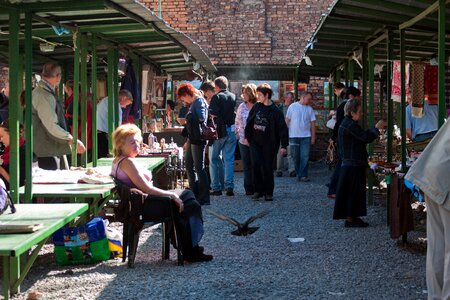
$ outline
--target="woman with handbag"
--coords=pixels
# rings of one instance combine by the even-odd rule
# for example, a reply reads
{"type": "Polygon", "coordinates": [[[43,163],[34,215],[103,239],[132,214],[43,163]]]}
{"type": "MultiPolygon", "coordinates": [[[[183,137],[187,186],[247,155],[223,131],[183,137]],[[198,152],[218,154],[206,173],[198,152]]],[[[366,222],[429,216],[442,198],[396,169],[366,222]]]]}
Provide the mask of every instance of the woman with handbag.
{"type": "Polygon", "coordinates": [[[210,205],[209,180],[205,168],[205,155],[206,141],[202,135],[203,127],[205,127],[208,119],[208,106],[205,99],[202,97],[201,93],[194,88],[191,84],[185,83],[179,86],[177,90],[178,99],[182,100],[186,105],[190,106],[189,110],[186,116],[186,123],[184,131],[183,129],[184,135],[188,138],[187,140],[185,152],[185,164],[190,188],[194,193],[201,205],[210,205]]]}
{"type": "MultiPolygon", "coordinates": [[[[153,196],[168,196],[178,207],[175,217],[179,224],[184,224],[181,232],[186,233],[182,240],[189,241],[183,245],[184,259],[191,262],[205,261],[209,261],[213,259],[212,255],[203,254],[203,247],[198,245],[204,233],[201,207],[197,201],[191,197],[184,198],[182,193],[177,193],[173,191],[166,191],[153,186],[151,172],[141,169],[136,163],[134,159],[139,153],[142,140],[141,131],[135,124],[125,124],[120,126],[114,131],[112,136],[113,146],[113,151],[115,158],[113,161],[111,173],[115,178],[123,184],[131,188],[136,188],[146,194],[153,196]],[[180,194],[184,201],[180,200],[180,194]]],[[[188,196],[193,193],[183,193],[188,196]]]]}

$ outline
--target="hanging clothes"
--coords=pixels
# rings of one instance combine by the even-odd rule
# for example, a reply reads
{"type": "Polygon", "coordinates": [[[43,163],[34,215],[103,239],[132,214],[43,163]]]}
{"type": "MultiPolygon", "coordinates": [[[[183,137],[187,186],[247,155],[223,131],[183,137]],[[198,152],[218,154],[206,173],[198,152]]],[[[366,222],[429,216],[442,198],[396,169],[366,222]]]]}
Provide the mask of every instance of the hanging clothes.
{"type": "Polygon", "coordinates": [[[136,78],[134,70],[132,65],[132,61],[130,58],[126,71],[126,75],[122,78],[121,85],[121,89],[129,90],[133,97],[133,104],[123,110],[122,119],[122,123],[128,123],[141,119],[141,109],[142,105],[141,100],[141,88],[139,83],[136,78]]]}
{"type": "MultiPolygon", "coordinates": [[[[392,88],[392,97],[393,101],[397,102],[401,102],[401,64],[399,60],[394,60],[393,63],[393,67],[392,88]]],[[[410,66],[408,62],[405,66],[406,91],[406,95],[410,94],[409,93],[409,70],[410,66]]]]}
{"type": "Polygon", "coordinates": [[[426,65],[425,68],[425,98],[428,102],[430,105],[434,105],[438,104],[438,67],[436,66],[426,65]]]}
{"type": "Polygon", "coordinates": [[[410,68],[411,74],[410,73],[411,80],[411,84],[409,89],[410,95],[412,102],[412,116],[420,119],[423,115],[423,111],[424,91],[424,76],[425,68],[424,64],[420,63],[413,63],[410,68]]]}
{"type": "Polygon", "coordinates": [[[414,229],[414,222],[413,213],[411,205],[411,192],[403,183],[403,175],[400,179],[398,174],[392,174],[391,178],[390,209],[390,216],[389,220],[390,230],[390,234],[392,239],[396,239],[414,229]]]}

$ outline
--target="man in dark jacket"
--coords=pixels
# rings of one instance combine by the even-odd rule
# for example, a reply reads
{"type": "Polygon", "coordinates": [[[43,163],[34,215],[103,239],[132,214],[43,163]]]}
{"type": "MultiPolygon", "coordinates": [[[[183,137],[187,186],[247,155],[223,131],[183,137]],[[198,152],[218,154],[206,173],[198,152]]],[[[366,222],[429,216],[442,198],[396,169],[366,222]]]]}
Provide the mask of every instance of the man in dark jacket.
{"type": "Polygon", "coordinates": [[[227,196],[234,196],[234,157],[236,145],[235,124],[235,108],[236,104],[235,95],[228,90],[228,81],[226,77],[221,76],[215,79],[215,88],[217,93],[211,99],[209,110],[211,115],[216,118],[219,139],[214,141],[210,155],[210,171],[212,195],[221,195],[224,188],[227,196]],[[220,157],[221,153],[223,160],[224,187],[220,183],[220,157]]]}

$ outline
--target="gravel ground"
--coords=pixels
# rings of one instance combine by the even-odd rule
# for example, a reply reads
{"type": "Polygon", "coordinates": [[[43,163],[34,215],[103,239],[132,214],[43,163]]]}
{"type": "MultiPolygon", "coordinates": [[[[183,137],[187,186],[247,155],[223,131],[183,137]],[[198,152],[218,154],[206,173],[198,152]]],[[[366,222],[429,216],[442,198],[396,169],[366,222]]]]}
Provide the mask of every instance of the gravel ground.
{"type": "MultiPolygon", "coordinates": [[[[390,239],[386,219],[386,207],[375,206],[369,207],[366,219],[371,225],[367,228],[344,228],[343,221],[332,221],[333,201],[327,198],[325,184],[330,174],[325,166],[320,163],[313,163],[310,167],[311,182],[301,183],[290,177],[276,178],[274,202],[254,202],[244,195],[242,186],[243,178],[242,173],[236,173],[235,197],[220,196],[212,197],[209,208],[243,221],[249,216],[266,209],[272,210],[269,215],[256,221],[254,225],[262,227],[254,234],[246,237],[231,236],[232,225],[219,220],[205,213],[205,236],[202,243],[206,252],[214,255],[214,261],[207,263],[186,264],[183,268],[176,265],[176,252],[172,249],[170,261],[161,261],[161,238],[159,229],[146,229],[141,236],[135,269],[129,269],[118,260],[112,260],[94,265],[70,267],[59,267],[54,263],[51,245],[46,245],[22,286],[22,290],[42,292],[44,299],[171,299],[175,298],[192,299],[284,299],[288,298],[305,299],[426,299],[425,266],[425,256],[407,251],[397,246],[397,242],[390,239]],[[305,242],[291,243],[287,237],[303,237],[305,242]]],[[[413,232],[409,239],[423,239],[424,232],[413,232]]],[[[26,299],[28,292],[23,292],[12,299],[26,299]]]]}

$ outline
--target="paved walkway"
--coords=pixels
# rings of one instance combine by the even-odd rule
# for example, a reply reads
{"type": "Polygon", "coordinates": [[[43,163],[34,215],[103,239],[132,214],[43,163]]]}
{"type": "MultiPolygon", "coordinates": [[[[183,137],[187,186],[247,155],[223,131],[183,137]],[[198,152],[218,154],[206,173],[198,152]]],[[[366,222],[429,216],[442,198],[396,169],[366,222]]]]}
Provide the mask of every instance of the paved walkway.
{"type": "MultiPolygon", "coordinates": [[[[333,201],[327,198],[325,185],[329,175],[327,168],[320,163],[310,165],[310,183],[300,183],[289,177],[276,178],[275,202],[255,202],[243,195],[242,173],[236,173],[236,197],[212,197],[212,204],[209,208],[243,221],[249,216],[266,209],[271,210],[271,214],[253,223],[261,228],[253,235],[246,237],[237,237],[230,234],[233,226],[205,213],[205,236],[202,243],[207,251],[215,256],[211,263],[188,264],[184,267],[176,267],[174,250],[171,262],[160,261],[160,242],[159,230],[153,231],[148,229],[142,233],[136,269],[131,270],[119,262],[113,260],[92,266],[60,267],[55,265],[50,255],[42,255],[23,286],[27,289],[36,290],[44,294],[47,299],[153,299],[260,299],[426,299],[425,268],[425,256],[400,249],[390,237],[386,223],[385,207],[369,207],[367,221],[371,224],[367,229],[344,228],[343,221],[332,221],[333,201]],[[304,242],[290,243],[289,238],[305,238],[304,242]]],[[[423,231],[411,236],[424,236],[423,231]]],[[[27,294],[21,294],[18,298],[25,299],[27,294]]]]}

